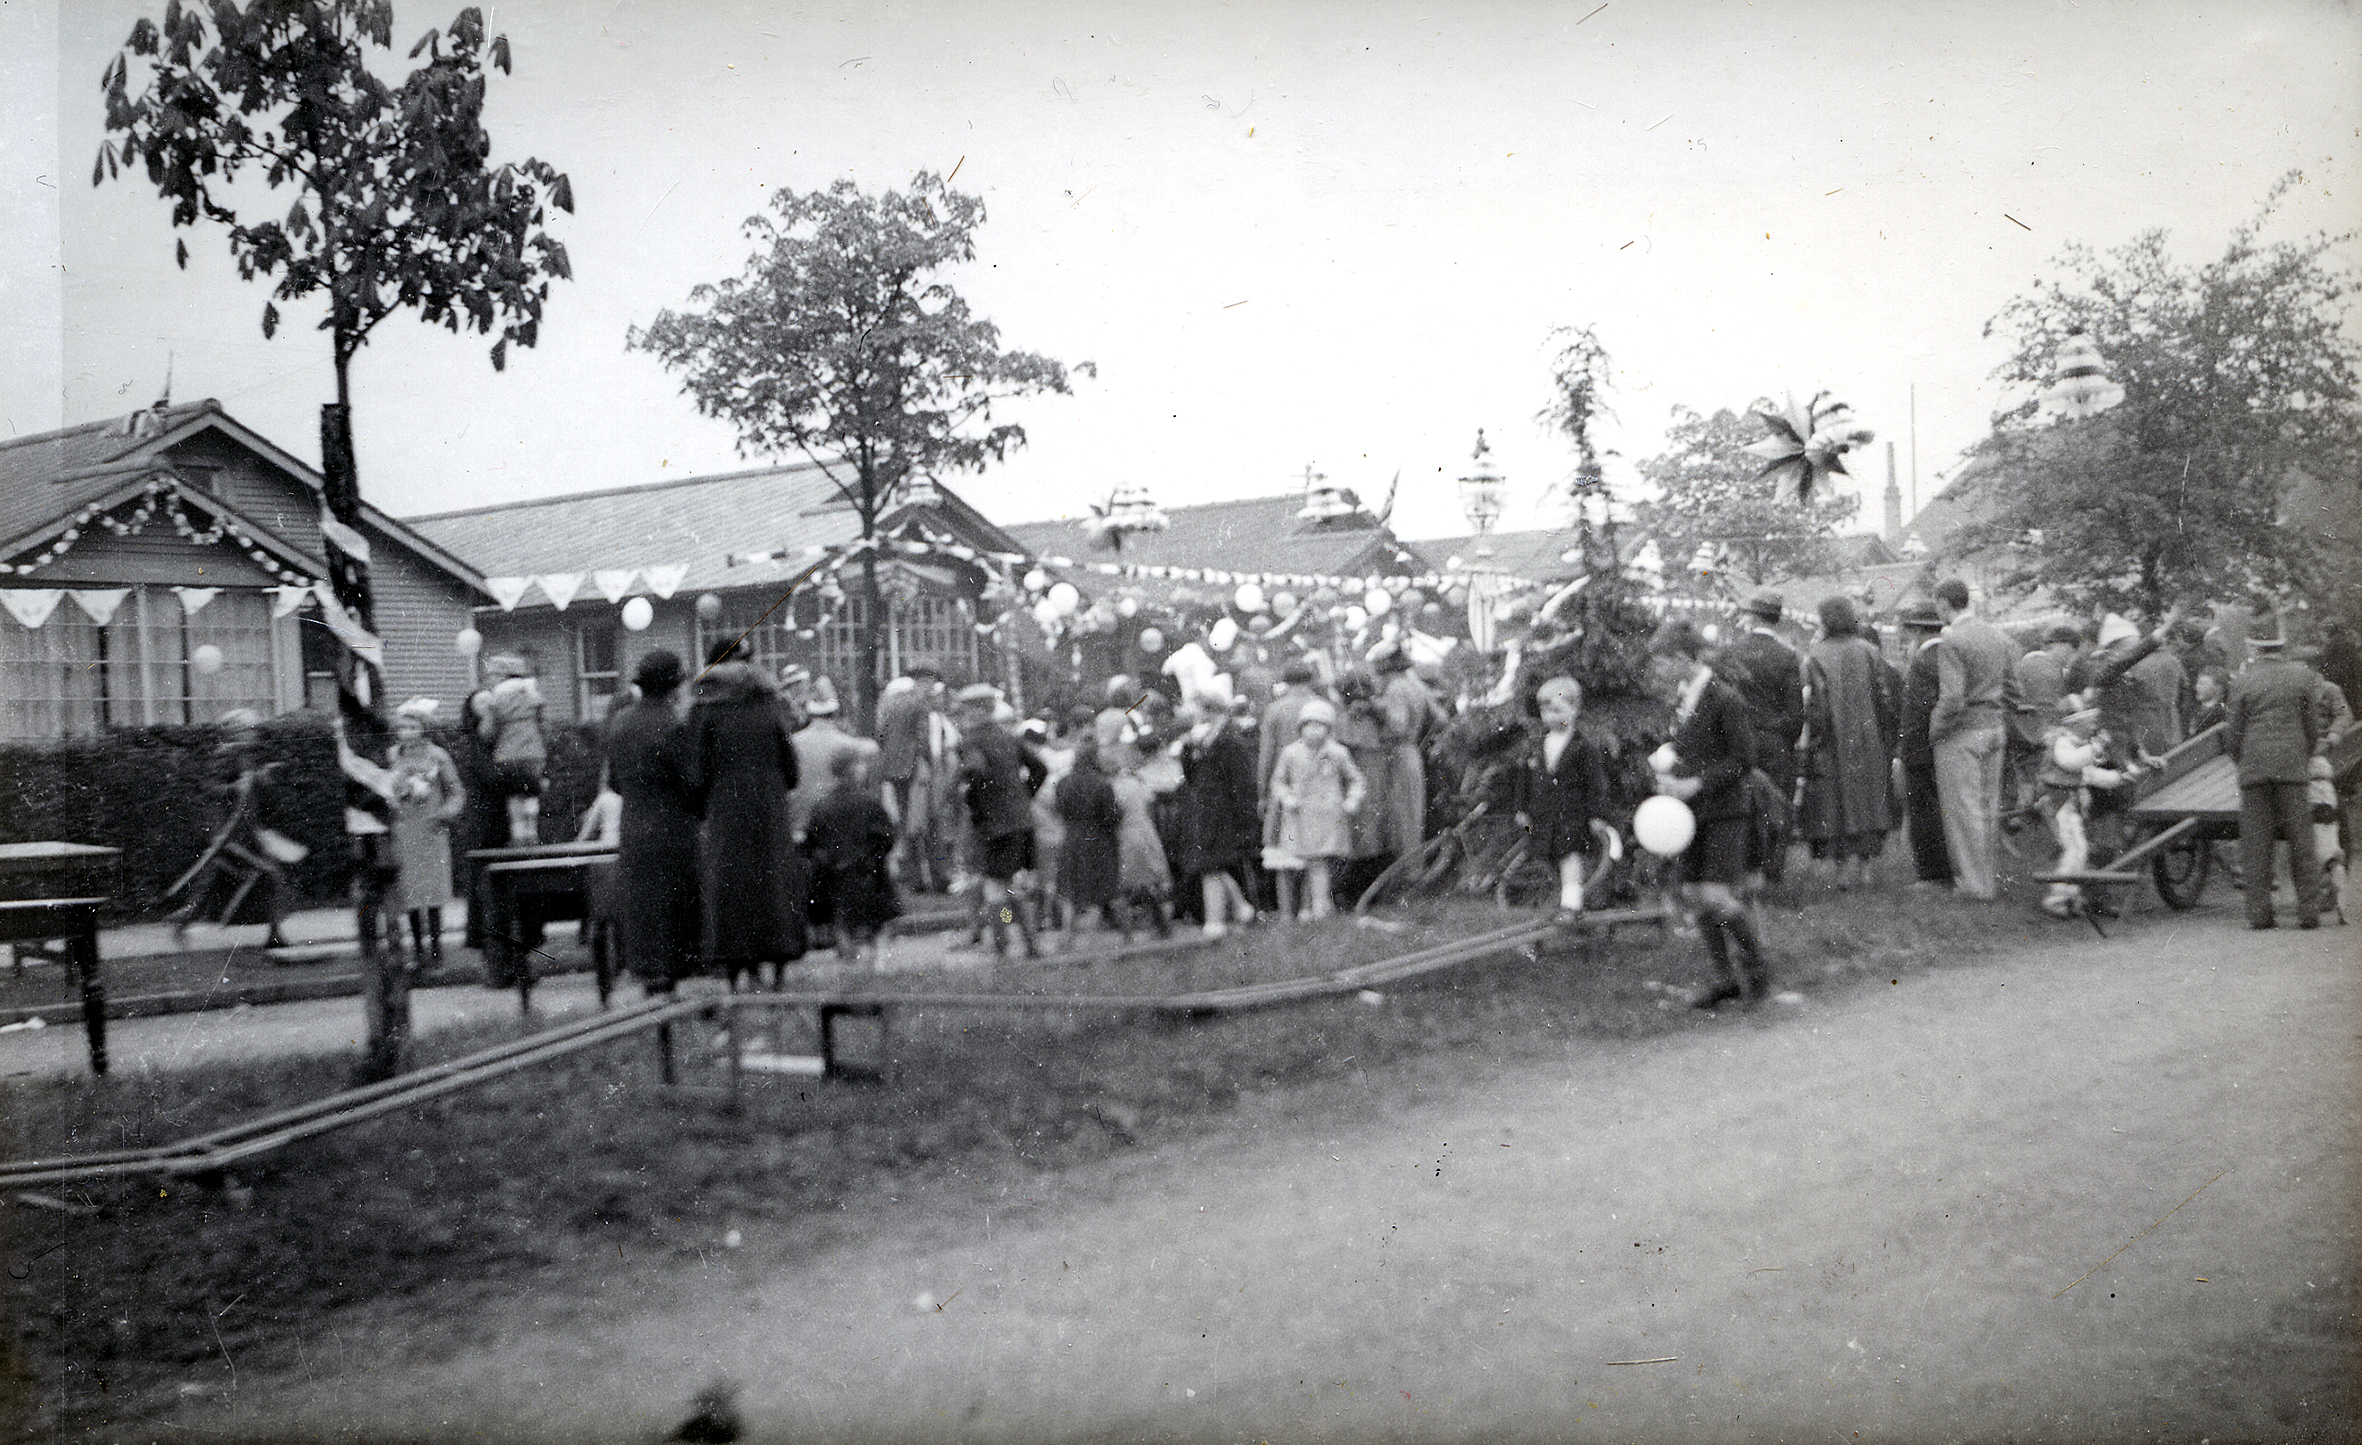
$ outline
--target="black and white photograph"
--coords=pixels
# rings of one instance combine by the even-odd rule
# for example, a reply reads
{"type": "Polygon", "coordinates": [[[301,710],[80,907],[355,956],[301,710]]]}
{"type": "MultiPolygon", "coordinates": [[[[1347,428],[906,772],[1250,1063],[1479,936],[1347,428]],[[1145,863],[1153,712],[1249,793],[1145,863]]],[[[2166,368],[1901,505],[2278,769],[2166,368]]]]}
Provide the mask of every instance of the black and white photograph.
{"type": "Polygon", "coordinates": [[[0,1439],[30,1442],[1778,1442],[2362,1442],[2362,896],[2349,874],[2362,776],[2362,11],[2340,0],[1615,0],[752,3],[748,0],[0,0],[0,1439]]]}

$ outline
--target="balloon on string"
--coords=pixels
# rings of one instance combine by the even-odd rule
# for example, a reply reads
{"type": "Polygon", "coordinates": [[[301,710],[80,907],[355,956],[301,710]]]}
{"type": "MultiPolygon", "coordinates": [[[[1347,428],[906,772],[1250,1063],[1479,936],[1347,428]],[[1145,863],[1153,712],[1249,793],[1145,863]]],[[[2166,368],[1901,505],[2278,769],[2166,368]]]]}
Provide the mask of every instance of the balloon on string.
{"type": "Polygon", "coordinates": [[[1259,614],[1249,619],[1246,625],[1247,630],[1255,636],[1260,637],[1270,632],[1275,623],[1269,615],[1259,614]]]}
{"type": "Polygon", "coordinates": [[[1079,590],[1070,582],[1059,581],[1048,588],[1044,598],[1061,617],[1071,615],[1078,609],[1081,601],[1079,590]]]}
{"type": "Polygon", "coordinates": [[[652,624],[653,610],[648,598],[634,597],[627,600],[621,608],[620,619],[625,628],[633,632],[643,631],[652,624]]]}
{"type": "Polygon", "coordinates": [[[1233,601],[1240,611],[1251,614],[1262,612],[1266,605],[1266,597],[1260,585],[1252,582],[1239,584],[1233,596],[1233,601]]]}
{"type": "Polygon", "coordinates": [[[716,593],[708,592],[698,596],[695,606],[698,617],[710,623],[720,617],[722,610],[722,600],[716,593]]]}
{"type": "Polygon", "coordinates": [[[1299,604],[1299,600],[1293,592],[1282,590],[1272,595],[1268,601],[1275,612],[1285,614],[1294,612],[1299,604]]]}
{"type": "Polygon", "coordinates": [[[1117,612],[1120,617],[1128,619],[1137,615],[1139,608],[1139,601],[1135,598],[1127,596],[1119,599],[1116,605],[1117,612]]]}
{"type": "Polygon", "coordinates": [[[1413,587],[1405,590],[1398,600],[1400,607],[1407,611],[1417,613],[1430,601],[1425,591],[1413,587]]]}
{"type": "Polygon", "coordinates": [[[1041,592],[1049,586],[1049,577],[1045,570],[1036,567],[1024,575],[1023,584],[1028,592],[1041,592]]]}
{"type": "Polygon", "coordinates": [[[1635,811],[1633,822],[1634,837],[1641,847],[1660,857],[1671,858],[1687,848],[1695,835],[1694,813],[1684,801],[1661,793],[1645,799],[1635,811]]]}
{"type": "Polygon", "coordinates": [[[191,652],[190,665],[196,673],[208,675],[219,672],[224,664],[224,657],[220,648],[212,644],[202,644],[191,652]]]}
{"type": "Polygon", "coordinates": [[[1392,608],[1393,598],[1383,587],[1372,587],[1365,593],[1362,605],[1371,616],[1383,615],[1392,608]]]}
{"type": "Polygon", "coordinates": [[[480,653],[484,645],[483,635],[474,627],[467,627],[456,633],[455,646],[457,652],[464,657],[473,658],[480,653]]]}
{"type": "Polygon", "coordinates": [[[1143,629],[1139,635],[1138,642],[1142,652],[1153,655],[1163,651],[1165,639],[1160,629],[1152,626],[1143,629]]]}

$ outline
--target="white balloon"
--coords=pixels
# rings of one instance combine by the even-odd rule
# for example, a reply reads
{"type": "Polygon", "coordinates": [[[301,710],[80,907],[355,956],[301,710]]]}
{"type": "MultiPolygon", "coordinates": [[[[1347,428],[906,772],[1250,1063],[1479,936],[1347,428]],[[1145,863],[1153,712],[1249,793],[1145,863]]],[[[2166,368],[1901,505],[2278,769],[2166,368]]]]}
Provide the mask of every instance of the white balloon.
{"type": "Polygon", "coordinates": [[[1381,587],[1373,587],[1366,592],[1363,601],[1364,608],[1373,616],[1383,615],[1391,608],[1393,600],[1391,595],[1381,587]]]}
{"type": "Polygon", "coordinates": [[[1141,650],[1148,654],[1156,654],[1163,650],[1165,639],[1160,629],[1152,626],[1142,630],[1138,639],[1141,650]]]}
{"type": "Polygon", "coordinates": [[[710,622],[718,618],[722,610],[722,600],[716,593],[708,592],[698,596],[695,606],[699,617],[710,622]]]}
{"type": "Polygon", "coordinates": [[[1023,578],[1023,586],[1030,592],[1040,592],[1049,586],[1049,578],[1047,572],[1038,567],[1029,571],[1023,578]]]}
{"type": "Polygon", "coordinates": [[[1295,613],[1300,601],[1293,592],[1282,590],[1272,595],[1269,600],[1274,611],[1281,613],[1295,613]]]}
{"type": "Polygon", "coordinates": [[[1369,622],[1369,614],[1362,605],[1353,605],[1346,608],[1343,617],[1343,622],[1348,629],[1358,631],[1369,622]]]}
{"type": "Polygon", "coordinates": [[[1239,585],[1234,594],[1234,601],[1239,610],[1251,614],[1262,612],[1266,605],[1265,594],[1259,584],[1247,582],[1239,585]]]}
{"type": "Polygon", "coordinates": [[[473,627],[467,627],[458,632],[455,638],[455,646],[458,653],[463,656],[473,658],[480,653],[484,645],[483,635],[473,627]]]}
{"type": "Polygon", "coordinates": [[[1641,847],[1661,857],[1672,857],[1684,851],[1695,835],[1695,819],[1691,809],[1682,800],[1660,793],[1645,799],[1635,811],[1633,822],[1634,837],[1641,847]]]}
{"type": "Polygon", "coordinates": [[[620,616],[623,625],[630,631],[643,631],[651,625],[653,618],[652,605],[646,597],[632,597],[622,605],[620,616]]]}
{"type": "Polygon", "coordinates": [[[1119,617],[1128,619],[1133,617],[1138,613],[1139,605],[1137,598],[1127,596],[1119,599],[1116,605],[1119,617]]]}
{"type": "Polygon", "coordinates": [[[1062,617],[1073,614],[1079,608],[1081,600],[1079,591],[1071,582],[1059,581],[1048,588],[1045,599],[1062,617]]]}
{"type": "Polygon", "coordinates": [[[220,671],[224,664],[223,653],[217,645],[203,644],[193,650],[190,656],[190,664],[196,673],[209,675],[220,671]]]}
{"type": "Polygon", "coordinates": [[[1208,634],[1208,644],[1212,651],[1219,653],[1228,650],[1236,640],[1239,630],[1235,621],[1226,615],[1214,623],[1208,634]]]}

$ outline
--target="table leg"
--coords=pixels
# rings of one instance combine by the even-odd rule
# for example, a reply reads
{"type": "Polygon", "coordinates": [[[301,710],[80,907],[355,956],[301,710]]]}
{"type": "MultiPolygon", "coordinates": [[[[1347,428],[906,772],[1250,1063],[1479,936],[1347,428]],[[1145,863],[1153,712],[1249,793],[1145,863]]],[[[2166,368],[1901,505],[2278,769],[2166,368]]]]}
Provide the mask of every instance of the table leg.
{"type": "Polygon", "coordinates": [[[95,919],[73,933],[67,941],[67,948],[78,977],[83,1015],[93,1073],[102,1077],[108,1073],[109,1061],[106,1034],[106,1009],[104,985],[101,977],[95,919]]]}

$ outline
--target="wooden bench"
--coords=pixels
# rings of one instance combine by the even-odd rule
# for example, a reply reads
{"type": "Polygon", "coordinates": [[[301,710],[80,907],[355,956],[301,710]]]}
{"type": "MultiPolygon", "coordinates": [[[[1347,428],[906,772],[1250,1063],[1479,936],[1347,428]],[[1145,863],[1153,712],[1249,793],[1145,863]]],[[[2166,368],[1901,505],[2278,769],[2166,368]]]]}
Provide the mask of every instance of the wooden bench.
{"type": "Polygon", "coordinates": [[[0,940],[39,957],[55,959],[71,969],[79,985],[81,1006],[93,1073],[104,1076],[109,1066],[106,1038],[106,1004],[97,943],[100,911],[108,900],[94,897],[0,901],[0,940]]]}
{"type": "Polygon", "coordinates": [[[550,849],[480,850],[470,857],[481,861],[486,916],[482,928],[488,982],[515,986],[523,1009],[529,1010],[535,974],[533,956],[542,926],[554,921],[583,919],[590,933],[600,1004],[606,1007],[612,992],[616,966],[613,931],[597,904],[612,876],[617,853],[611,848],[554,845],[550,849]],[[499,857],[505,853],[535,855],[499,857]]]}

